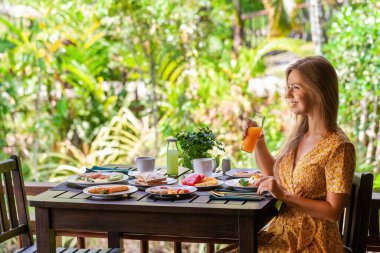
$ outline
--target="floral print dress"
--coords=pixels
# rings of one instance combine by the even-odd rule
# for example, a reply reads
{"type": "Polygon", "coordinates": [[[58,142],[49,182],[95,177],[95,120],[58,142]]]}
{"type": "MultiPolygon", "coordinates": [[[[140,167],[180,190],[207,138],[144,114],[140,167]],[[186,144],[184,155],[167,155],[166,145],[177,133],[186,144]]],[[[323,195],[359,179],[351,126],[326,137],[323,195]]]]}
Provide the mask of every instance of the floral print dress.
{"type": "MultiPolygon", "coordinates": [[[[295,164],[295,151],[284,157],[281,162],[277,165],[276,170],[279,182],[287,191],[302,197],[319,200],[325,200],[327,191],[335,193],[342,193],[349,194],[355,167],[355,151],[354,147],[345,134],[341,130],[337,132],[332,132],[323,137],[318,144],[316,144],[310,152],[306,154],[295,164]]],[[[344,252],[342,240],[338,228],[338,224],[325,220],[314,218],[298,209],[287,205],[283,203],[279,213],[269,226],[267,230],[259,232],[259,252],[324,252],[328,253],[333,252],[344,252]]]]}

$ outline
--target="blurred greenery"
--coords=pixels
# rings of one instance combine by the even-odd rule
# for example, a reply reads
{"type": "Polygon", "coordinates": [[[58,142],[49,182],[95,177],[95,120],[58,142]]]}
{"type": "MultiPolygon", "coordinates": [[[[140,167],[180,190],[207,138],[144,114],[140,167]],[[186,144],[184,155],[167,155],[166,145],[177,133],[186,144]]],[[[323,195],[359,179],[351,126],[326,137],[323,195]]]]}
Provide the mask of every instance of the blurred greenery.
{"type": "MultiPolygon", "coordinates": [[[[190,132],[203,127],[209,127],[215,135],[216,139],[224,144],[225,152],[222,156],[230,157],[235,167],[255,167],[252,156],[240,152],[242,130],[245,120],[256,110],[266,115],[266,138],[269,148],[275,153],[280,149],[289,120],[288,111],[283,100],[282,71],[273,88],[262,85],[260,80],[275,68],[269,59],[286,50],[300,57],[313,54],[313,45],[308,41],[294,38],[310,38],[307,9],[299,7],[305,1],[296,1],[295,9],[287,10],[285,1],[226,1],[216,0],[182,1],[178,0],[166,1],[128,0],[124,1],[88,0],[69,1],[65,0],[11,0],[9,11],[0,17],[0,128],[0,160],[15,152],[22,157],[26,179],[58,181],[91,165],[109,163],[133,163],[133,157],[140,155],[154,155],[162,165],[165,161],[165,139],[184,131],[190,132]],[[234,51],[234,30],[238,29],[235,19],[239,13],[245,17],[240,24],[244,32],[237,52],[234,51]],[[19,6],[26,7],[22,13],[16,11],[19,6]]],[[[368,151],[374,133],[378,133],[378,109],[375,102],[378,97],[378,23],[379,13],[375,1],[344,6],[324,6],[334,10],[334,17],[326,27],[329,39],[324,52],[337,68],[342,81],[340,122],[358,144],[359,170],[372,170],[378,163],[377,139],[373,141],[373,149],[368,151]],[[368,116],[363,124],[360,118],[362,107],[356,105],[364,100],[368,116]]],[[[283,63],[290,63],[286,58],[283,63]]]]}
{"type": "MultiPolygon", "coordinates": [[[[359,171],[372,171],[376,174],[380,172],[380,148],[379,144],[380,128],[380,110],[379,106],[380,98],[380,60],[378,56],[380,52],[380,10],[379,2],[374,0],[370,0],[363,3],[358,3],[343,7],[340,11],[336,13],[330,23],[328,31],[329,41],[324,48],[326,55],[334,64],[339,74],[340,82],[340,105],[339,122],[351,136],[351,140],[355,142],[356,150],[358,159],[357,163],[359,171]]],[[[380,178],[377,177],[375,181],[375,187],[380,187],[380,178]]]]}

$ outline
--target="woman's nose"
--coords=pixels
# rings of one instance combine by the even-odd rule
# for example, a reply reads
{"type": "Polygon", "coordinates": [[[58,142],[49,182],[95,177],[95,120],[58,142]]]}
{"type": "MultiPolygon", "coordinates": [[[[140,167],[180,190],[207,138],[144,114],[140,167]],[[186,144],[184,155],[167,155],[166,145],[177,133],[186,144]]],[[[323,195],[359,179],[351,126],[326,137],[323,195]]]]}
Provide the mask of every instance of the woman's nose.
{"type": "Polygon", "coordinates": [[[285,97],[287,98],[292,97],[292,88],[288,88],[287,90],[286,88],[286,92],[285,97]]]}

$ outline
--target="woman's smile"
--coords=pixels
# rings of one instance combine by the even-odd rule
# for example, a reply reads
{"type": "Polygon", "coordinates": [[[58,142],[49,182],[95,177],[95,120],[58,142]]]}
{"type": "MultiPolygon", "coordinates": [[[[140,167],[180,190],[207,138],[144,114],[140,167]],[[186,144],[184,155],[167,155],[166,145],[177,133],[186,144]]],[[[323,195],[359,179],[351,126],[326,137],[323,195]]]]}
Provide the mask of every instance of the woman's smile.
{"type": "Polygon", "coordinates": [[[287,101],[291,108],[292,112],[298,115],[301,114],[305,114],[309,112],[311,108],[310,106],[312,106],[306,101],[308,101],[308,97],[307,92],[305,87],[306,85],[302,78],[300,73],[296,70],[293,70],[289,75],[288,79],[288,83],[287,87],[286,96],[287,101]]]}
{"type": "Polygon", "coordinates": [[[299,102],[295,101],[288,100],[289,103],[291,107],[293,107],[299,102]]]}

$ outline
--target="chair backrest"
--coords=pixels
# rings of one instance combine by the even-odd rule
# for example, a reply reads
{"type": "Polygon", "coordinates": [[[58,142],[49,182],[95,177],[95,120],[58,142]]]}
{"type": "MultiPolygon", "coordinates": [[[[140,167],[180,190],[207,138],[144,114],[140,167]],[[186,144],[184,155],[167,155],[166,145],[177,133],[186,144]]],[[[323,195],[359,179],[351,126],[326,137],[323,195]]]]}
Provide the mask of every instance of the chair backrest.
{"type": "Polygon", "coordinates": [[[352,188],[351,193],[344,213],[340,221],[340,227],[343,238],[344,245],[348,247],[355,253],[366,253],[366,242],[368,234],[370,210],[371,201],[372,195],[373,179],[373,175],[370,173],[355,173],[353,180],[352,188]]]}
{"type": "Polygon", "coordinates": [[[9,159],[0,163],[0,216],[0,243],[17,236],[21,236],[21,241],[22,247],[27,247],[33,245],[33,239],[30,227],[30,222],[26,199],[25,189],[24,185],[20,160],[17,156],[13,155],[9,159]]]}

